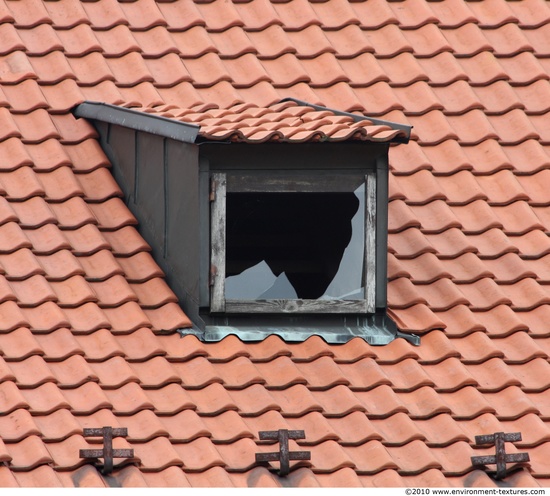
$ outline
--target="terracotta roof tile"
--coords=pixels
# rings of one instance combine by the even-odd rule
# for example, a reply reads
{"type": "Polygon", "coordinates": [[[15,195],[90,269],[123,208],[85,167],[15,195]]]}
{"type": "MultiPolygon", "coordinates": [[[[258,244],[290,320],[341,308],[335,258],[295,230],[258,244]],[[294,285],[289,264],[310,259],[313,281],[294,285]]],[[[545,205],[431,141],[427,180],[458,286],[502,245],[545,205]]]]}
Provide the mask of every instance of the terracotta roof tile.
{"type": "Polygon", "coordinates": [[[120,7],[130,24],[134,30],[145,30],[157,26],[166,26],[167,23],[155,2],[140,0],[134,4],[122,4],[120,7]]]}
{"type": "MultiPolygon", "coordinates": [[[[247,438],[253,439],[260,430],[266,430],[263,428],[253,428],[250,426],[255,425],[255,421],[263,417],[255,418],[249,418],[245,419],[241,418],[239,414],[232,410],[222,414],[222,418],[208,417],[204,417],[202,420],[211,433],[212,440],[217,443],[225,443],[234,442],[240,439],[247,438]],[[223,420],[221,423],[219,420],[223,420]]],[[[271,421],[280,425],[286,425],[279,413],[275,412],[268,412],[265,417],[270,417],[271,421]]],[[[265,427],[270,429],[271,424],[265,427]]]]}
{"type": "MultiPolygon", "coordinates": [[[[210,375],[214,375],[215,371],[220,374],[218,379],[215,375],[210,381],[216,381],[224,384],[224,387],[230,390],[235,389],[242,389],[248,387],[253,384],[266,384],[266,380],[262,377],[261,370],[253,364],[246,358],[240,356],[229,362],[225,362],[213,368],[210,375]]],[[[206,365],[207,361],[204,361],[203,368],[207,367],[206,365]]],[[[179,370],[184,367],[178,365],[179,370]]]]}
{"type": "Polygon", "coordinates": [[[537,54],[539,53],[548,56],[548,47],[545,47],[544,40],[547,35],[548,31],[548,23],[538,29],[528,31],[524,31],[524,35],[527,39],[537,54]]]}
{"type": "Polygon", "coordinates": [[[79,24],[79,25],[69,30],[58,30],[55,32],[57,37],[61,43],[61,48],[68,57],[80,57],[92,52],[103,52],[103,49],[96,36],[89,25],[85,24],[79,24]]]}
{"type": "Polygon", "coordinates": [[[199,470],[201,471],[216,467],[225,467],[227,464],[226,459],[223,455],[229,451],[229,456],[231,461],[231,465],[239,469],[244,467],[249,468],[244,458],[241,454],[247,451],[243,446],[250,444],[255,445],[252,441],[245,439],[237,441],[233,447],[237,449],[227,450],[223,449],[224,445],[216,446],[207,438],[201,437],[184,446],[180,444],[173,445],[176,451],[177,451],[187,469],[192,472],[199,470]]]}
{"type": "Polygon", "coordinates": [[[145,31],[132,31],[131,34],[127,32],[128,27],[124,28],[125,37],[130,41],[130,35],[136,43],[136,51],[141,51],[144,57],[151,58],[162,56],[171,53],[178,53],[178,49],[175,42],[176,38],[175,34],[171,34],[161,26],[157,26],[145,31]]]}
{"type": "Polygon", "coordinates": [[[522,389],[526,392],[540,392],[546,389],[546,386],[541,378],[544,377],[545,371],[548,364],[545,358],[536,358],[524,364],[512,365],[510,367],[512,372],[521,382],[522,389]]]}
{"type": "Polygon", "coordinates": [[[163,341],[159,341],[152,331],[148,328],[140,328],[130,335],[123,335],[117,336],[117,342],[123,351],[125,356],[128,361],[143,361],[156,356],[163,356],[168,353],[162,348],[163,341]]]}
{"type": "MultiPolygon", "coordinates": [[[[138,297],[134,293],[122,275],[115,275],[103,281],[89,283],[87,291],[98,296],[93,298],[94,301],[101,301],[101,306],[107,308],[116,307],[130,301],[138,301],[138,297]]],[[[82,285],[82,280],[78,282],[82,285]]]]}
{"type": "Polygon", "coordinates": [[[2,108],[1,107],[0,111],[2,126],[4,128],[0,137],[1,140],[3,141],[10,138],[21,138],[22,136],[17,124],[8,109],[2,108]]]}
{"type": "Polygon", "coordinates": [[[117,338],[117,341],[107,329],[101,329],[86,335],[80,335],[74,338],[85,354],[91,361],[103,361],[114,356],[124,356],[124,352],[117,338]]]}
{"type": "MultiPolygon", "coordinates": [[[[27,437],[40,435],[41,429],[40,431],[32,417],[28,411],[23,409],[18,409],[10,415],[5,417],[5,422],[2,427],[1,431],[2,439],[9,443],[14,442],[18,442],[27,437]]],[[[4,457],[8,459],[7,451],[3,442],[2,447],[4,453],[4,457]]]]}
{"type": "MultiPolygon", "coordinates": [[[[495,485],[483,472],[470,467],[472,436],[489,431],[524,431],[523,449],[530,450],[535,477],[544,471],[547,437],[543,422],[550,418],[547,383],[548,256],[550,250],[545,180],[548,161],[546,113],[547,50],[544,41],[550,15],[543,2],[456,2],[405,4],[382,2],[233,2],[84,2],[66,1],[0,5],[5,42],[0,59],[0,119],[5,123],[1,136],[0,271],[5,285],[0,298],[2,411],[10,414],[6,447],[20,471],[0,473],[3,485],[104,487],[108,482],[95,468],[76,457],[82,426],[127,425],[132,431],[123,445],[136,448],[143,465],[120,467],[111,478],[120,486],[283,486],[282,479],[253,464],[256,442],[259,429],[307,427],[307,439],[291,446],[312,448],[312,461],[294,469],[284,484],[298,486],[454,486],[495,485]],[[201,122],[204,135],[253,142],[278,137],[297,142],[319,138],[385,140],[392,136],[387,128],[364,122],[351,126],[347,119],[278,101],[288,96],[346,111],[357,112],[415,125],[411,144],[390,149],[389,313],[401,330],[423,336],[419,348],[402,339],[375,348],[358,339],[334,347],[317,338],[289,345],[275,335],[258,344],[244,343],[234,336],[208,345],[192,335],[181,338],[173,330],[192,325],[172,295],[125,205],[93,128],[84,119],[74,120],[69,110],[87,98],[201,122]]],[[[538,483],[530,474],[508,476],[509,483],[530,486],[538,483]]]]}
{"type": "Polygon", "coordinates": [[[46,7],[55,27],[63,29],[68,29],[79,24],[85,24],[89,23],[83,6],[66,0],[61,0],[59,3],[54,5],[50,4],[46,4],[46,7]]]}
{"type": "MultiPolygon", "coordinates": [[[[61,82],[66,79],[78,79],[78,77],[73,71],[72,65],[69,62],[60,51],[54,51],[41,57],[29,57],[29,63],[34,70],[39,82],[46,84],[56,84],[61,82]]],[[[73,61],[77,59],[69,59],[73,61]]],[[[88,56],[92,57],[93,55],[88,56]]]]}
{"type": "Polygon", "coordinates": [[[43,172],[52,171],[62,166],[71,165],[69,156],[60,143],[56,140],[51,139],[44,142],[26,146],[29,155],[29,159],[32,159],[29,165],[32,165],[36,172],[43,172]]]}
{"type": "Polygon", "coordinates": [[[231,478],[225,470],[220,467],[214,467],[202,473],[196,473],[190,472],[186,473],[187,479],[192,487],[202,487],[206,488],[211,487],[238,487],[235,478],[231,478]]]}
{"type": "Polygon", "coordinates": [[[123,88],[117,88],[112,80],[104,80],[91,86],[82,86],[78,88],[82,95],[82,100],[98,101],[99,98],[103,98],[107,102],[114,104],[120,104],[131,99],[132,98],[122,96],[127,89],[123,88]]]}
{"type": "MultiPolygon", "coordinates": [[[[498,412],[498,418],[502,420],[512,420],[530,413],[539,413],[538,409],[529,397],[522,392],[518,386],[510,386],[502,391],[490,396],[491,404],[495,407],[495,411],[498,412]]],[[[537,400],[537,405],[541,405],[541,402],[537,400]]]]}
{"type": "Polygon", "coordinates": [[[423,26],[413,30],[403,30],[403,34],[413,47],[414,53],[417,57],[432,57],[440,53],[448,51],[449,52],[453,51],[453,49],[447,41],[444,33],[433,23],[428,23],[423,26]]]}
{"type": "Polygon", "coordinates": [[[116,389],[131,382],[139,382],[139,378],[137,376],[132,370],[127,362],[122,358],[117,356],[102,362],[91,364],[91,368],[97,376],[98,381],[102,388],[107,389],[116,389]]]}
{"type": "MultiPolygon", "coordinates": [[[[425,437],[418,428],[419,422],[413,422],[406,413],[399,412],[387,418],[374,420],[371,421],[372,425],[376,428],[377,432],[382,435],[386,446],[401,446],[415,439],[425,440],[425,437]]],[[[447,417],[446,415],[442,415],[439,417],[447,417]]]]}
{"type": "Polygon", "coordinates": [[[398,234],[400,235],[389,233],[389,247],[394,253],[398,253],[403,258],[414,258],[423,253],[437,253],[436,248],[432,246],[427,237],[414,228],[408,228],[398,234]]]}
{"type": "Polygon", "coordinates": [[[129,466],[129,467],[121,469],[120,474],[122,480],[128,487],[141,487],[145,486],[154,487],[190,487],[190,484],[186,475],[179,467],[173,466],[159,472],[142,473],[135,466],[129,466]]]}
{"type": "Polygon", "coordinates": [[[39,79],[34,68],[31,64],[28,57],[21,51],[16,51],[5,56],[0,56],[0,74],[2,75],[2,79],[8,84],[14,84],[27,79],[39,79]]]}
{"type": "MultiPolygon", "coordinates": [[[[435,92],[435,88],[431,88],[426,81],[419,81],[407,86],[392,88],[393,94],[393,98],[398,98],[401,103],[400,108],[406,115],[422,115],[432,110],[438,109],[443,110],[444,106],[438,101],[435,92]]],[[[375,89],[374,86],[368,88],[367,94],[375,89]]],[[[383,101],[387,105],[392,102],[383,101]]],[[[382,87],[388,87],[390,84],[386,84],[382,87]]],[[[368,113],[371,113],[370,108],[368,113]]],[[[379,105],[383,103],[381,101],[379,105]]]]}
{"type": "MultiPolygon", "coordinates": [[[[302,32],[297,32],[298,40],[292,38],[292,33],[287,33],[282,29],[280,25],[271,25],[263,30],[257,31],[244,32],[237,28],[233,28],[221,33],[212,33],[209,38],[205,36],[206,39],[214,41],[219,52],[225,56],[229,56],[236,57],[245,53],[256,53],[260,59],[272,58],[276,58],[286,53],[296,53],[295,43],[299,41],[309,43],[308,38],[302,37],[302,32]]],[[[313,54],[321,53],[325,48],[316,46],[312,46],[309,51],[313,50],[313,54]]],[[[308,28],[308,32],[316,28],[308,28]]]]}
{"type": "Polygon", "coordinates": [[[94,382],[98,380],[97,376],[89,366],[81,355],[75,355],[61,362],[50,363],[49,366],[52,371],[55,375],[57,382],[60,386],[69,387],[73,388],[89,382],[94,382]]]}
{"type": "Polygon", "coordinates": [[[133,382],[130,382],[117,389],[109,390],[102,390],[98,388],[94,391],[98,397],[90,398],[89,405],[83,405],[79,407],[83,410],[91,412],[96,411],[102,408],[111,408],[116,415],[131,415],[147,409],[153,409],[154,407],[149,398],[141,388],[133,382]],[[93,398],[94,402],[90,402],[93,398]]]}
{"type": "Polygon", "coordinates": [[[448,41],[452,50],[457,57],[472,57],[482,52],[493,51],[493,47],[485,35],[486,31],[481,29],[476,22],[465,23],[461,26],[442,30],[443,34],[448,41]]]}
{"type": "MultiPolygon", "coordinates": [[[[209,378],[206,380],[198,379],[193,382],[185,380],[186,376],[181,373],[181,369],[175,365],[171,364],[163,357],[156,356],[144,362],[136,362],[132,364],[132,368],[137,375],[143,387],[150,388],[154,387],[159,388],[172,383],[180,384],[182,381],[190,387],[194,387],[197,382],[201,383],[199,387],[203,387],[208,384],[213,382],[218,378],[209,378]]],[[[201,372],[205,372],[205,369],[195,368],[201,372]]]]}
{"type": "MultiPolygon", "coordinates": [[[[196,390],[189,390],[184,393],[180,387],[172,386],[178,391],[182,391],[179,394],[187,399],[187,403],[181,401],[172,403],[172,399],[165,407],[169,412],[176,413],[184,409],[196,409],[199,414],[211,416],[217,415],[230,410],[237,410],[251,414],[257,415],[264,411],[271,409],[276,408],[273,401],[265,390],[259,386],[251,386],[241,395],[239,391],[231,391],[231,395],[218,383],[212,383],[204,388],[196,390]],[[270,401],[265,410],[260,406],[260,412],[257,411],[258,406],[265,401],[266,395],[270,401]],[[245,400],[246,404],[240,404],[240,399],[245,400]],[[253,398],[247,396],[252,390],[253,398]],[[264,393],[260,397],[260,393],[264,393]]],[[[157,405],[157,399],[154,404],[157,405]]]]}
{"type": "Polygon", "coordinates": [[[412,358],[406,358],[396,364],[392,364],[391,366],[382,366],[382,369],[389,379],[393,390],[397,392],[412,391],[425,386],[433,387],[435,384],[423,368],[412,358]]]}
{"type": "Polygon", "coordinates": [[[35,80],[30,79],[13,86],[6,86],[3,90],[3,92],[9,100],[9,106],[12,113],[26,113],[40,108],[44,109],[48,108],[48,104],[46,101],[43,93],[35,80]]]}
{"type": "Polygon", "coordinates": [[[547,80],[549,77],[542,64],[531,52],[524,52],[514,57],[499,59],[501,65],[508,74],[511,80],[516,84],[530,84],[539,79],[547,80]]]}
{"type": "Polygon", "coordinates": [[[14,20],[17,19],[17,27],[24,27],[28,28],[39,24],[52,22],[46,9],[42,2],[32,1],[23,6],[18,4],[9,4],[9,10],[14,17],[14,20]]]}
{"type": "Polygon", "coordinates": [[[8,381],[0,383],[0,391],[2,391],[2,400],[0,404],[2,407],[2,411],[8,414],[19,409],[27,409],[31,408],[13,381],[8,381]]]}
{"type": "MultiPolygon", "coordinates": [[[[41,24],[29,29],[21,29],[17,31],[18,39],[25,43],[21,49],[25,50],[28,55],[42,56],[56,50],[63,50],[63,44],[60,39],[56,30],[49,24],[41,24]]],[[[12,26],[10,23],[4,26],[12,26]]],[[[6,53],[11,52],[11,50],[7,50],[6,53]]],[[[10,33],[10,31],[5,31],[6,33],[10,33]]]]}
{"type": "Polygon", "coordinates": [[[35,335],[36,340],[43,351],[43,355],[50,360],[64,360],[75,355],[86,355],[84,350],[69,330],[65,328],[54,329],[50,334],[39,334],[35,335]]]}
{"type": "Polygon", "coordinates": [[[497,342],[504,353],[506,363],[525,363],[537,357],[544,357],[545,353],[543,350],[545,349],[544,343],[541,341],[531,339],[527,333],[519,332],[521,333],[516,333],[507,338],[497,342]]]}
{"type": "Polygon", "coordinates": [[[11,222],[14,222],[18,220],[17,214],[7,201],[7,200],[3,199],[1,202],[0,210],[2,217],[1,223],[11,222]]]}
{"type": "Polygon", "coordinates": [[[29,153],[25,148],[20,139],[14,137],[0,142],[0,150],[5,158],[5,162],[2,166],[1,170],[14,170],[24,165],[31,165],[32,163],[29,153]]]}
{"type": "Polygon", "coordinates": [[[63,476],[54,471],[54,469],[47,465],[42,465],[27,472],[17,472],[15,478],[19,487],[28,487],[37,488],[46,486],[47,487],[64,487],[64,485],[61,481],[63,476]]]}
{"type": "Polygon", "coordinates": [[[519,26],[524,27],[529,26],[534,27],[538,27],[543,24],[547,23],[550,17],[550,14],[544,9],[539,10],[539,8],[542,4],[537,0],[534,0],[518,6],[516,5],[510,5],[510,9],[515,15],[519,21],[519,26]]]}
{"type": "Polygon", "coordinates": [[[53,463],[53,459],[38,436],[30,436],[18,443],[14,443],[9,445],[10,466],[16,470],[19,469],[26,469],[28,470],[43,465],[53,463]]]}
{"type": "Polygon", "coordinates": [[[165,342],[166,355],[170,361],[185,361],[197,356],[210,356],[203,343],[198,340],[195,336],[191,335],[182,336],[174,334],[161,336],[164,344],[165,342]]]}
{"type": "Polygon", "coordinates": [[[401,329],[412,331],[418,333],[424,333],[436,329],[440,329],[445,327],[445,324],[437,318],[435,314],[424,304],[420,304],[408,308],[406,312],[395,309],[391,311],[390,315],[395,318],[401,329]]]}
{"type": "Polygon", "coordinates": [[[1,34],[2,32],[2,37],[5,41],[3,46],[0,50],[0,55],[5,55],[13,52],[17,50],[25,50],[25,45],[22,40],[16,28],[10,23],[3,23],[0,29],[1,34]]]}
{"type": "Polygon", "coordinates": [[[27,306],[34,307],[48,301],[57,301],[58,299],[51,287],[43,276],[35,275],[23,281],[12,281],[10,285],[13,290],[13,294],[4,286],[2,293],[2,297],[5,299],[16,296],[19,301],[21,306],[27,306]]]}
{"type": "Polygon", "coordinates": [[[377,363],[382,366],[383,365],[397,364],[408,358],[417,359],[419,358],[417,351],[418,351],[405,340],[394,340],[382,349],[378,350],[375,358],[377,363]]]}
{"type": "Polygon", "coordinates": [[[21,390],[22,395],[27,403],[30,414],[47,415],[57,410],[70,408],[70,405],[57,387],[50,381],[31,390],[21,390]]]}
{"type": "Polygon", "coordinates": [[[42,355],[43,352],[41,347],[28,328],[21,327],[10,332],[5,335],[4,339],[6,343],[5,348],[1,353],[3,357],[9,360],[22,360],[34,355],[42,355]]]}
{"type": "Polygon", "coordinates": [[[143,310],[152,325],[153,330],[162,331],[172,331],[176,329],[188,328],[192,327],[192,323],[182,310],[178,304],[171,302],[164,305],[156,309],[145,309],[143,310]]]}
{"type": "Polygon", "coordinates": [[[100,0],[100,3],[93,3],[85,2],[82,6],[92,26],[97,30],[105,30],[121,24],[128,24],[118,3],[111,0],[100,0]]]}

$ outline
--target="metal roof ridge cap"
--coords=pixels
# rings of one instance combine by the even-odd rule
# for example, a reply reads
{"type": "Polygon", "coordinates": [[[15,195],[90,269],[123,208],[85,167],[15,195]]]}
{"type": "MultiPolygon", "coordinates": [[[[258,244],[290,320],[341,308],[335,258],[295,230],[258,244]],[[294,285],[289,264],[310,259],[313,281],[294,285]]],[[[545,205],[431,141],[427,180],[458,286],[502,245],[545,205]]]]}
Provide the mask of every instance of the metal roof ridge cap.
{"type": "Polygon", "coordinates": [[[406,133],[405,139],[406,139],[405,143],[409,141],[413,126],[371,117],[365,115],[363,116],[344,111],[334,109],[320,105],[314,104],[291,97],[281,99],[279,103],[283,103],[288,101],[293,102],[301,106],[308,106],[318,111],[327,110],[337,115],[346,116],[350,117],[357,122],[364,120],[368,120],[379,125],[386,125],[394,129],[401,130],[406,133]]]}
{"type": "Polygon", "coordinates": [[[197,137],[200,129],[198,125],[143,112],[102,102],[90,101],[86,101],[72,108],[73,115],[80,118],[87,118],[118,125],[128,128],[153,134],[189,143],[195,143],[197,137]]]}

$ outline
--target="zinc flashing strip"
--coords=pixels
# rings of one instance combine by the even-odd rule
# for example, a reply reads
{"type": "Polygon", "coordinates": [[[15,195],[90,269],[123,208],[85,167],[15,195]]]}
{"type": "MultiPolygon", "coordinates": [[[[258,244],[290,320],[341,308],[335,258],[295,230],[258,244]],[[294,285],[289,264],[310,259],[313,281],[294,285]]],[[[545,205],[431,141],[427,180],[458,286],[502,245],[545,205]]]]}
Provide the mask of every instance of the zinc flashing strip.
{"type": "Polygon", "coordinates": [[[281,100],[280,103],[289,101],[301,106],[307,106],[319,111],[330,111],[335,115],[351,117],[356,122],[367,120],[376,125],[385,125],[393,129],[404,131],[405,136],[398,136],[388,141],[399,143],[408,143],[411,135],[412,126],[384,120],[372,117],[355,114],[348,112],[337,110],[319,105],[313,104],[297,99],[290,97],[281,100]]]}
{"type": "Polygon", "coordinates": [[[73,114],[77,117],[91,119],[121,126],[139,131],[145,132],[188,143],[195,143],[200,127],[196,125],[175,120],[160,116],[152,115],[137,111],[100,102],[87,101],[80,104],[73,109],[73,114]]]}
{"type": "Polygon", "coordinates": [[[357,337],[364,339],[369,344],[375,346],[387,345],[397,338],[403,338],[417,347],[420,343],[420,338],[413,334],[406,334],[399,331],[393,321],[383,312],[379,312],[366,318],[366,323],[354,322],[352,317],[346,322],[327,324],[321,319],[304,325],[279,325],[275,322],[264,324],[260,323],[252,324],[247,324],[227,322],[223,324],[214,324],[206,325],[204,329],[178,329],[178,333],[182,336],[192,334],[204,342],[218,342],[230,335],[238,336],[241,341],[260,342],[272,335],[277,335],[286,342],[302,342],[313,336],[319,336],[329,344],[343,344],[357,337]]]}

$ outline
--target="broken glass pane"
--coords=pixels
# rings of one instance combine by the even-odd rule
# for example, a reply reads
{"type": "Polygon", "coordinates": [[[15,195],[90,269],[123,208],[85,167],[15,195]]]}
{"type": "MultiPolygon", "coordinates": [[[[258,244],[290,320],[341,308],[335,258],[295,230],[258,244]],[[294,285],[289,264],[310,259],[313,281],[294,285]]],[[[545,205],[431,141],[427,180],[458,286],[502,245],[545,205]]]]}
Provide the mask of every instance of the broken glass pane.
{"type": "Polygon", "coordinates": [[[226,205],[226,298],[245,300],[268,299],[363,299],[364,219],[364,184],[353,193],[314,193],[310,192],[274,193],[228,193],[226,205]]]}
{"type": "Polygon", "coordinates": [[[358,199],[359,203],[358,209],[351,222],[352,228],[352,235],[349,243],[344,252],[338,271],[322,297],[322,299],[338,299],[351,300],[364,298],[363,276],[364,250],[364,219],[365,209],[364,205],[365,197],[365,188],[363,183],[354,193],[358,199]]]}
{"type": "Polygon", "coordinates": [[[273,273],[265,261],[261,262],[237,275],[227,277],[226,280],[225,294],[227,299],[243,299],[247,300],[266,299],[296,299],[297,295],[284,272],[277,277],[273,273]]]}

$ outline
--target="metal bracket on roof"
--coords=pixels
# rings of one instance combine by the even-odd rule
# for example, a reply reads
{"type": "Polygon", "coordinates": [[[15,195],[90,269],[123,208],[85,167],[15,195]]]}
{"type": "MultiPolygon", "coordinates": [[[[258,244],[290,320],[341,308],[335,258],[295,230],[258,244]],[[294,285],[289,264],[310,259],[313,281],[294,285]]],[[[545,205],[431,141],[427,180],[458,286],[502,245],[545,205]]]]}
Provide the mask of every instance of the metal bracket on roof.
{"type": "Polygon", "coordinates": [[[329,111],[337,115],[346,116],[351,118],[357,122],[367,120],[376,125],[386,125],[393,129],[401,130],[405,132],[406,136],[402,138],[396,137],[395,142],[405,143],[409,143],[412,126],[393,122],[363,115],[360,115],[348,112],[338,110],[310,103],[290,97],[281,100],[281,102],[291,101],[301,106],[307,106],[319,111],[329,111]]]}
{"type": "Polygon", "coordinates": [[[303,451],[289,452],[289,439],[305,439],[305,434],[303,430],[293,430],[281,429],[277,431],[260,431],[259,436],[260,440],[278,440],[280,444],[280,452],[256,453],[256,462],[259,463],[273,461],[280,461],[280,466],[279,475],[284,476],[288,475],[290,468],[290,460],[311,460],[311,453],[308,451],[303,451]]]}
{"type": "Polygon", "coordinates": [[[127,428],[120,428],[104,427],[102,428],[83,428],[83,435],[86,437],[103,437],[103,449],[96,450],[94,449],[80,449],[79,454],[80,458],[104,458],[104,463],[102,472],[105,476],[113,472],[113,458],[134,458],[134,449],[113,449],[112,442],[114,436],[122,437],[126,437],[128,434],[127,428]]]}
{"type": "Polygon", "coordinates": [[[522,441],[521,432],[509,433],[498,432],[492,435],[482,435],[474,437],[476,445],[484,445],[486,444],[495,445],[496,451],[496,455],[490,456],[477,456],[471,457],[472,466],[480,466],[488,464],[496,464],[496,470],[495,477],[498,481],[506,476],[506,463],[518,463],[531,461],[528,453],[522,453],[506,454],[504,443],[509,442],[522,441]]]}

